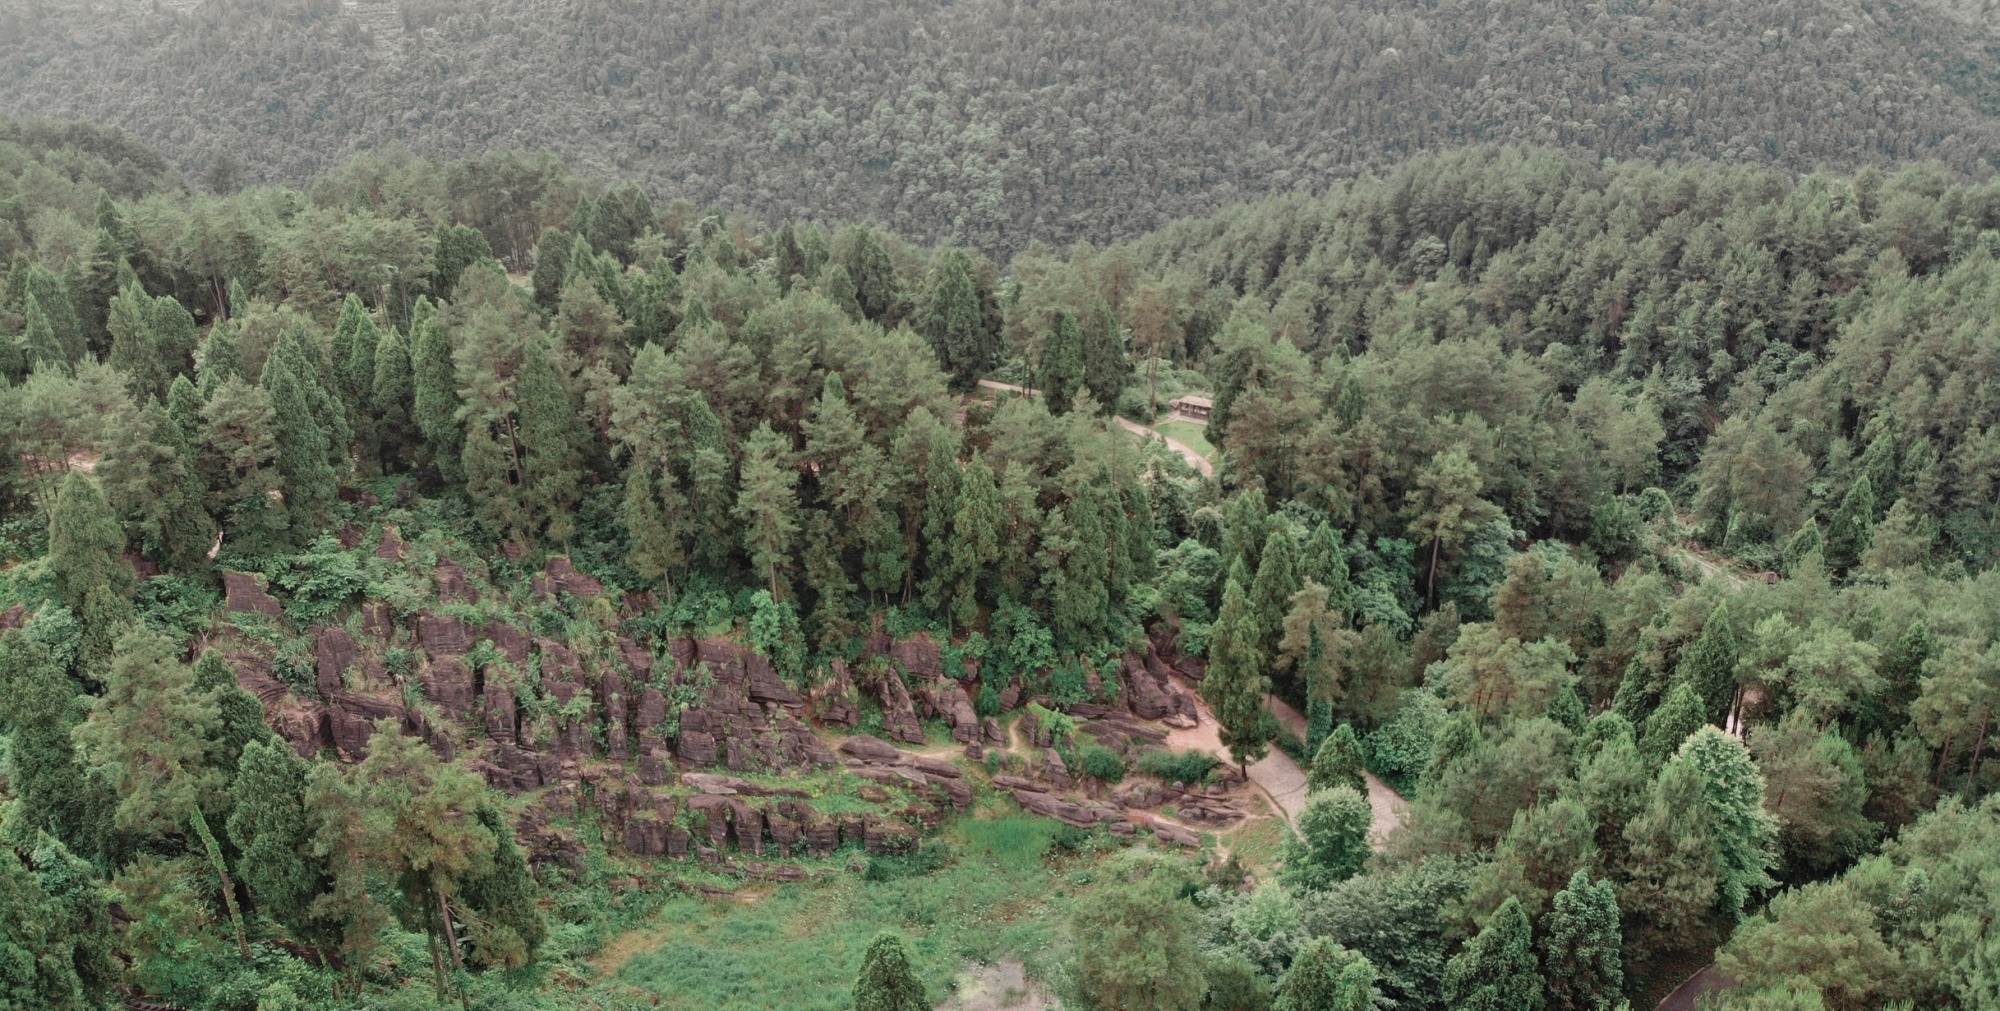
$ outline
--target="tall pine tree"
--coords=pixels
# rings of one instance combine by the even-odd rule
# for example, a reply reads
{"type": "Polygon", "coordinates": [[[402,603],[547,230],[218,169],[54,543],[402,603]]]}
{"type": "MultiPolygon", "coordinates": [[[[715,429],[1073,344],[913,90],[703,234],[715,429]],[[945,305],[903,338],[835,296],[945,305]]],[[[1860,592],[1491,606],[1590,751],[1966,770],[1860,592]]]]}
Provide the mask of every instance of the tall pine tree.
{"type": "Polygon", "coordinates": [[[1609,880],[1592,882],[1587,871],[1577,869],[1566,887],[1554,895],[1536,946],[1541,959],[1546,987],[1548,1011],[1615,1011],[1623,1001],[1622,936],[1615,890],[1609,880]]]}
{"type": "Polygon", "coordinates": [[[987,329],[970,257],[960,249],[948,249],[938,256],[919,316],[919,326],[949,378],[950,388],[958,393],[975,388],[979,377],[989,365],[992,352],[992,336],[987,329]]]}
{"type": "Polygon", "coordinates": [[[1510,896],[1490,918],[1480,932],[1447,964],[1444,980],[1444,1004],[1454,1011],[1540,1011],[1545,1005],[1544,984],[1533,952],[1530,922],[1520,902],[1510,896]]]}
{"type": "Polygon", "coordinates": [[[1242,769],[1262,758],[1274,733],[1274,721],[1264,703],[1270,685],[1264,673],[1264,659],[1258,646],[1258,626],[1254,611],[1243,589],[1233,577],[1225,586],[1221,610],[1216,621],[1210,643],[1208,671],[1200,687],[1221,728],[1221,739],[1242,769]]]}
{"type": "Polygon", "coordinates": [[[767,580],[773,601],[785,600],[780,574],[790,569],[792,540],[798,529],[797,475],[787,438],[773,431],[768,423],[760,423],[745,445],[740,471],[740,491],[734,517],[742,524],[742,542],[756,572],[767,580]]]}

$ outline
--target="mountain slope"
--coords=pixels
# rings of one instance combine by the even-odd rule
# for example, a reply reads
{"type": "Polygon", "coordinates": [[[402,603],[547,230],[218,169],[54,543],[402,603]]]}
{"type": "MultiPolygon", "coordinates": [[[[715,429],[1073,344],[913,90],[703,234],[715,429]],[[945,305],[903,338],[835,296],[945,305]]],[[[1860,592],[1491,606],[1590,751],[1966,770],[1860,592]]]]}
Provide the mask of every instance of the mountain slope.
{"type": "Polygon", "coordinates": [[[1041,241],[1118,240],[1243,199],[1383,168],[1414,153],[1485,141],[1531,142],[1621,159],[1746,161],[1804,171],[1936,158],[1958,172],[1984,176],[2000,158],[2000,92],[1988,80],[1997,37],[1978,0],[1920,6],[1872,0],[1785,0],[1763,4],[1638,0],[1612,5],[1453,0],[1193,4],[1181,0],[790,3],[507,0],[193,0],[156,4],[40,0],[0,16],[0,111],[117,124],[152,142],[198,179],[211,164],[242,164],[246,181],[299,183],[359,152],[398,143],[440,157],[548,147],[582,170],[642,181],[658,196],[722,203],[766,218],[871,218],[917,240],[954,239],[998,252],[1041,241]]]}

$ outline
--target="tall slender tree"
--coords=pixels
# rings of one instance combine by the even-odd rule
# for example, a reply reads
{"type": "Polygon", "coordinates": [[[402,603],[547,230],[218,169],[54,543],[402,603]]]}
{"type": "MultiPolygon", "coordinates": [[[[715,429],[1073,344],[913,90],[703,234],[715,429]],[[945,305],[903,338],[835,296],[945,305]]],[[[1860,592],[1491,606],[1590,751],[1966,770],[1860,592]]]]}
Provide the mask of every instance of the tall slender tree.
{"type": "Polygon", "coordinates": [[[734,515],[742,525],[742,542],[756,571],[765,577],[774,601],[785,600],[780,574],[790,569],[792,540],[798,529],[797,473],[787,439],[774,431],[768,423],[760,423],[745,445],[740,474],[740,491],[734,515]]]}
{"type": "Polygon", "coordinates": [[[1201,685],[1202,694],[1210,705],[1221,728],[1222,741],[1242,769],[1262,758],[1276,727],[1264,703],[1270,685],[1263,671],[1264,661],[1258,646],[1258,626],[1253,609],[1243,588],[1232,577],[1225,586],[1221,609],[1211,638],[1208,671],[1201,685]]]}
{"type": "Polygon", "coordinates": [[[993,349],[992,336],[987,329],[970,257],[963,250],[949,249],[940,253],[931,274],[918,319],[919,327],[930,344],[954,391],[970,391],[988,366],[993,349]]]}
{"type": "Polygon", "coordinates": [[[1540,1011],[1545,1005],[1544,985],[1532,946],[1532,932],[1528,917],[1518,900],[1509,896],[1462,952],[1448,962],[1444,978],[1444,1003],[1454,1011],[1540,1011]]]}
{"type": "Polygon", "coordinates": [[[1541,959],[1549,1011],[1615,1011],[1623,1000],[1622,935],[1615,889],[1609,879],[1593,883],[1587,871],[1577,869],[1566,887],[1554,895],[1535,946],[1541,959]]]}

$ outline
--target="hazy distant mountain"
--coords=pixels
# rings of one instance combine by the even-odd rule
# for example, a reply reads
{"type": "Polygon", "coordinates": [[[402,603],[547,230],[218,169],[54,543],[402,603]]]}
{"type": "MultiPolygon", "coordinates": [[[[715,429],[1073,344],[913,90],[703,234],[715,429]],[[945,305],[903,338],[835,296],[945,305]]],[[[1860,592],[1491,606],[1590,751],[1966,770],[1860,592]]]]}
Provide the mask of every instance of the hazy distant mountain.
{"type": "Polygon", "coordinates": [[[1624,159],[1716,158],[1808,170],[1930,159],[1981,177],[2000,159],[1993,0],[1941,0],[1929,8],[1865,0],[1632,0],[1622,3],[1439,0],[1326,2],[789,0],[785,2],[610,0],[154,0],[152,4],[19,0],[0,16],[0,111],[119,125],[156,145],[200,183],[212,162],[241,164],[244,181],[299,182],[360,152],[400,143],[432,156],[547,147],[583,171],[644,181],[658,197],[720,202],[767,218],[870,218],[917,239],[953,239],[1000,251],[1040,240],[1115,240],[1254,195],[1305,187],[1391,164],[1416,151],[1498,139],[1542,143],[1624,159]]]}

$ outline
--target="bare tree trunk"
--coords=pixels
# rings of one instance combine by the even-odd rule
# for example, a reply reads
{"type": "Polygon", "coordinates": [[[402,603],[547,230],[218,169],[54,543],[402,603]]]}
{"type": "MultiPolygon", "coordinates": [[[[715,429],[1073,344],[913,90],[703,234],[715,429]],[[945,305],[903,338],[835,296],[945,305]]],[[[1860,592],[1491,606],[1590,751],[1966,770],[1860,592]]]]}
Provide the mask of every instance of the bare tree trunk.
{"type": "MultiPolygon", "coordinates": [[[[442,918],[443,927],[455,972],[464,972],[464,965],[449,904],[440,886],[436,891],[442,918]]],[[[461,984],[458,988],[462,1006],[469,1011],[469,997],[461,984]]]]}
{"type": "Polygon", "coordinates": [[[1441,538],[1434,537],[1433,544],[1433,552],[1429,572],[1427,588],[1427,601],[1430,605],[1435,606],[1435,586],[1441,549],[1441,538]]]}
{"type": "Polygon", "coordinates": [[[204,847],[207,856],[221,883],[225,906],[233,927],[240,955],[247,963],[252,957],[247,942],[246,933],[234,893],[234,886],[218,843],[211,831],[202,812],[196,807],[190,819],[204,847]]]}
{"type": "Polygon", "coordinates": [[[433,933],[428,935],[429,945],[433,962],[434,982],[437,993],[437,999],[441,1002],[446,999],[447,994],[442,954],[436,935],[433,933]]]}
{"type": "Polygon", "coordinates": [[[1991,722],[1990,715],[1986,720],[1982,721],[1968,779],[1976,787],[1983,755],[1983,749],[1985,738],[1991,722]]]}

